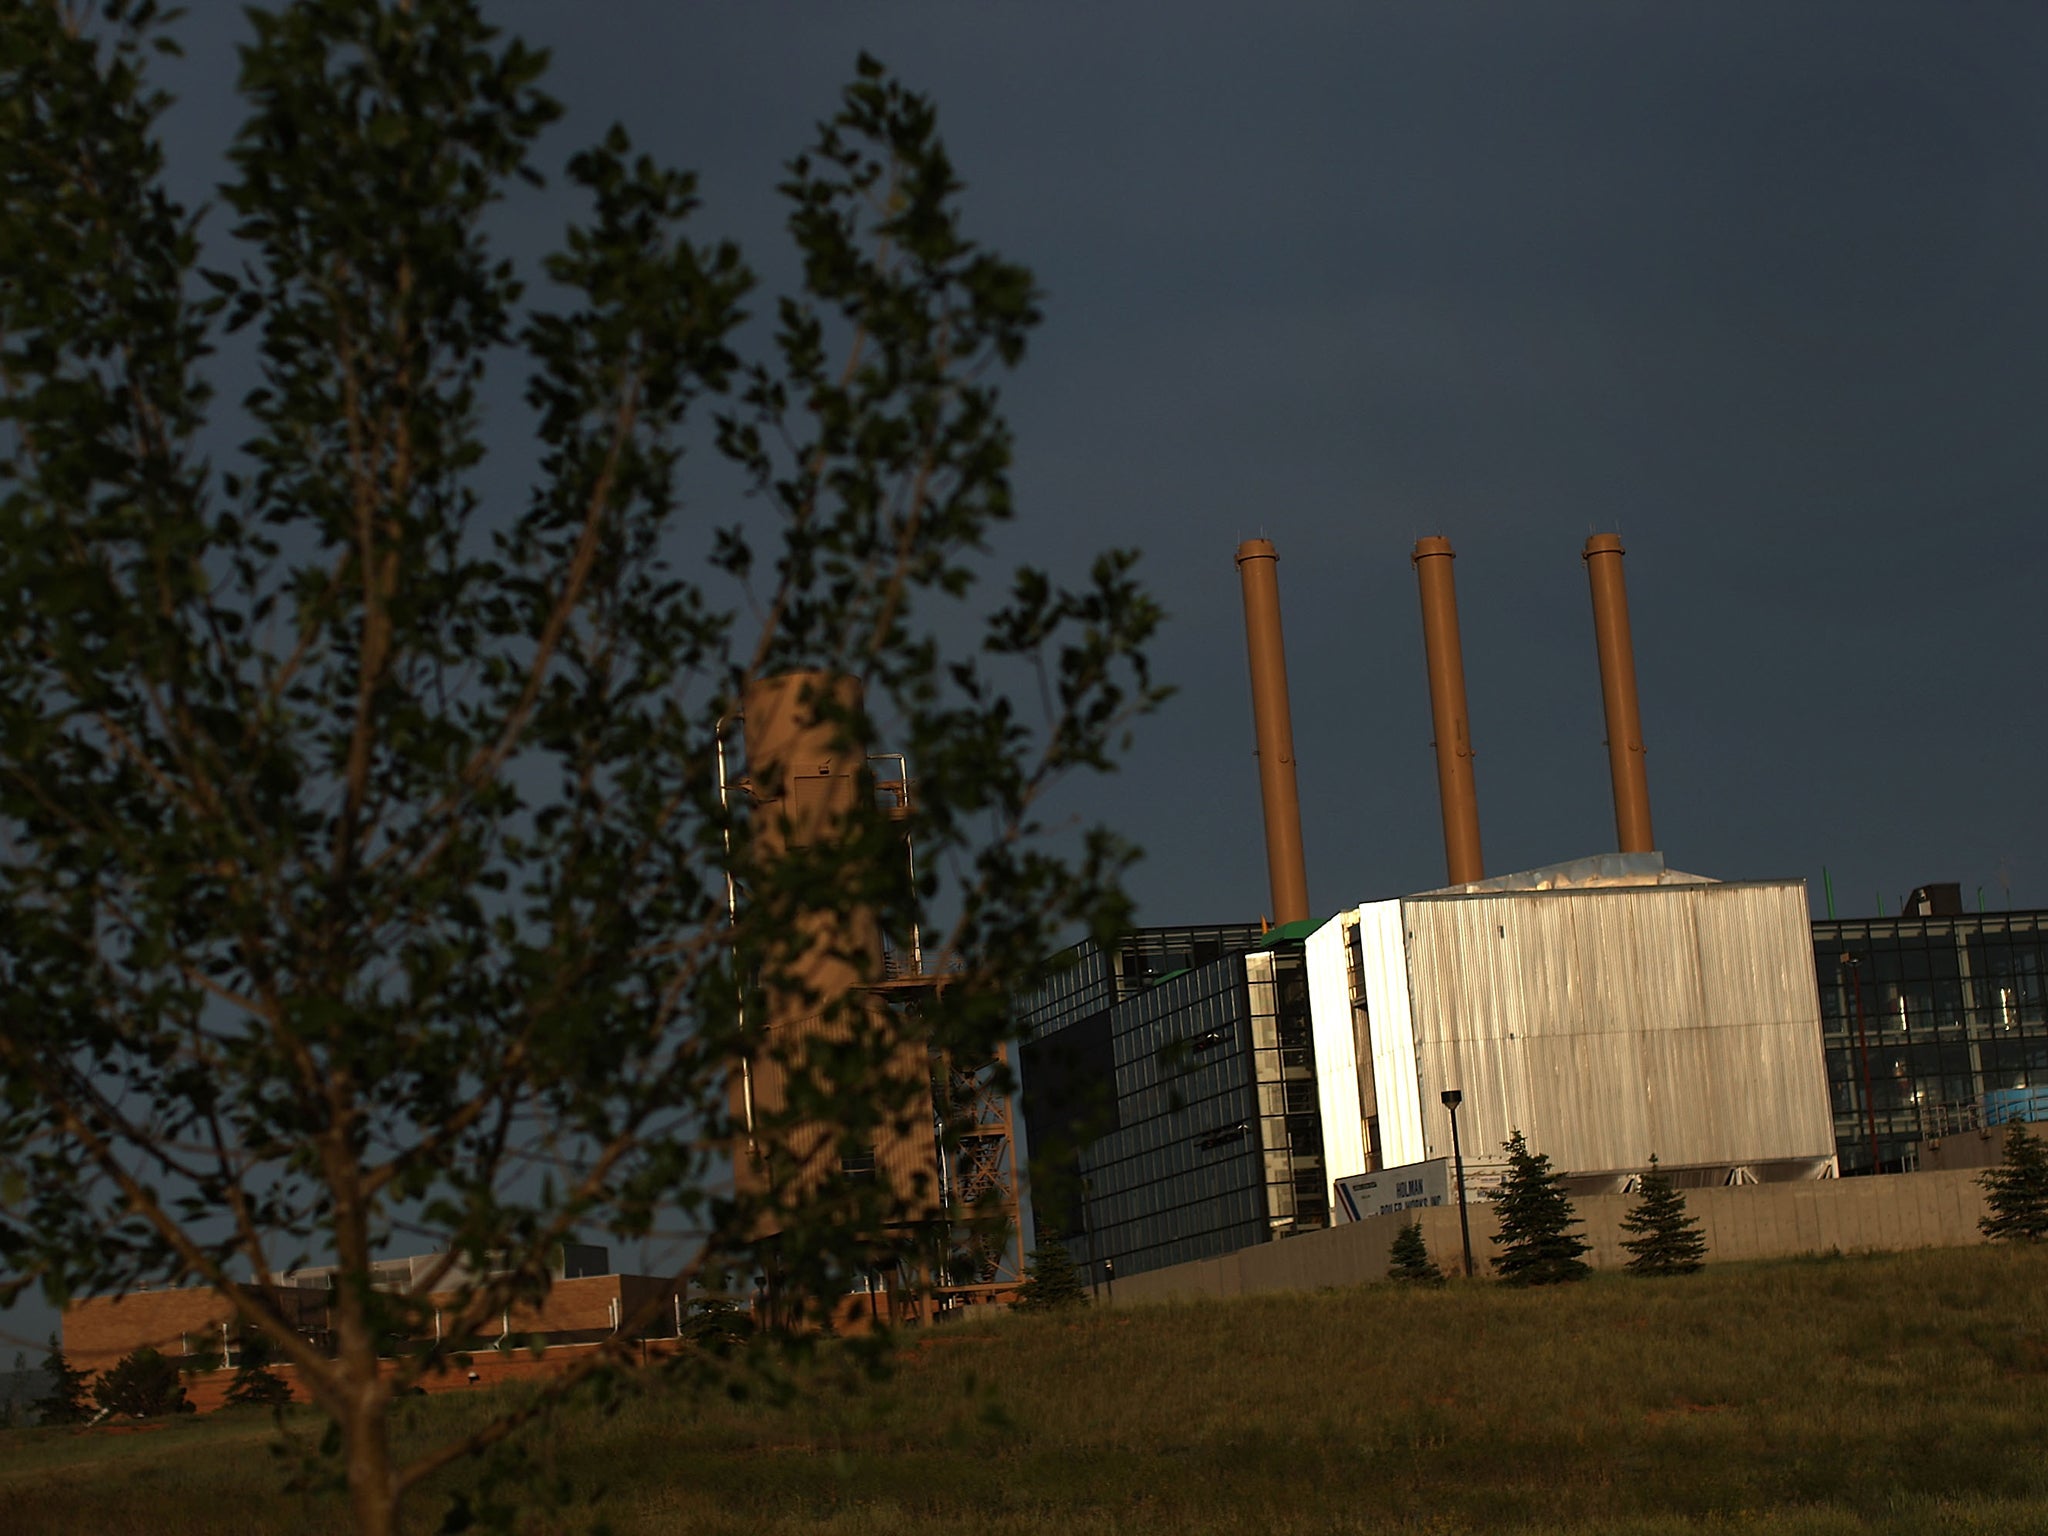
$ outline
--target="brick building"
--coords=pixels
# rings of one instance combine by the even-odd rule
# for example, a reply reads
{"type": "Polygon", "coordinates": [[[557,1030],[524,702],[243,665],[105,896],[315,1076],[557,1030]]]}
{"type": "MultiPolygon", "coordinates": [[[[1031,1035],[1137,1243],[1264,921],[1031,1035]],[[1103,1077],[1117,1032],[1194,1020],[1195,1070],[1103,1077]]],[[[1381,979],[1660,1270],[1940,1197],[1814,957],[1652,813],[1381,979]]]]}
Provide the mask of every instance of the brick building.
{"type": "MultiPolygon", "coordinates": [[[[536,1304],[521,1304],[484,1321],[465,1342],[478,1361],[479,1376],[504,1376],[515,1358],[524,1364],[510,1374],[546,1373],[572,1358],[561,1350],[604,1342],[644,1307],[653,1316],[636,1334],[646,1340],[674,1339],[684,1306],[674,1282],[656,1277],[610,1273],[560,1273],[569,1266],[562,1263],[546,1297],[536,1304]],[[549,1345],[549,1353],[536,1360],[528,1349],[533,1344],[549,1345]]],[[[86,1298],[67,1305],[61,1322],[65,1354],[74,1368],[98,1374],[139,1348],[149,1347],[175,1360],[214,1361],[216,1368],[193,1377],[191,1399],[203,1408],[216,1405],[232,1373],[217,1363],[238,1353],[232,1307],[208,1288],[144,1289],[118,1296],[86,1298]]],[[[330,1271],[300,1271],[261,1291],[272,1307],[306,1338],[322,1343],[331,1332],[330,1271]]],[[[395,1287],[407,1284],[420,1258],[379,1265],[378,1282],[395,1287]]],[[[454,1294],[430,1293],[436,1338],[454,1294]]],[[[432,1390],[469,1385],[465,1374],[426,1383],[432,1390]]],[[[584,1249],[585,1267],[592,1252],[603,1268],[603,1249],[584,1249]]]]}

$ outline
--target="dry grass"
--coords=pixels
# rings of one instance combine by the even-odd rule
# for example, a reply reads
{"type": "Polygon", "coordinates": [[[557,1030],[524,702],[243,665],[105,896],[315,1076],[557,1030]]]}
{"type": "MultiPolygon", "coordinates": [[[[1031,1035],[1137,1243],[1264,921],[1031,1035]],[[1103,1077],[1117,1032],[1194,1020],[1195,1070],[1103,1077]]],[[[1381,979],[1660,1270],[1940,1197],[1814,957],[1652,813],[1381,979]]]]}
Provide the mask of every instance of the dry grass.
{"type": "MultiPolygon", "coordinates": [[[[795,1405],[693,1403],[665,1391],[631,1394],[609,1415],[582,1408],[558,1417],[543,1441],[548,1461],[621,1532],[834,1536],[973,1530],[986,1536],[1098,1533],[1506,1532],[1662,1536],[1736,1529],[1785,1535],[2048,1531],[2048,1253],[1982,1249],[1732,1267],[1656,1284],[1612,1276],[1546,1293],[1473,1286],[1420,1295],[1385,1288],[1085,1314],[1074,1320],[1004,1317],[943,1334],[905,1354],[891,1380],[848,1394],[823,1370],[795,1405]]],[[[34,1431],[0,1438],[0,1527],[49,1532],[254,1533],[340,1529],[333,1504],[284,1496],[259,1422],[225,1418],[119,1438],[34,1431]]],[[[436,1439],[486,1404],[441,1398],[412,1410],[436,1439]]],[[[583,1529],[589,1507],[531,1519],[535,1530],[583,1529]]]]}

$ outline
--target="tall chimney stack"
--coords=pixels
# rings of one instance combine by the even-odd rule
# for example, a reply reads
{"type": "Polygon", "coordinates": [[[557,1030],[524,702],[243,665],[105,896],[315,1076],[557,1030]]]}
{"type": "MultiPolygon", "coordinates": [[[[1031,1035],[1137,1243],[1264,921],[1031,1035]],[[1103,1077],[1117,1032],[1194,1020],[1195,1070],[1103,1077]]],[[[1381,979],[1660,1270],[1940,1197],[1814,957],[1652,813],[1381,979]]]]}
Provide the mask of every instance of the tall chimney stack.
{"type": "Polygon", "coordinates": [[[1455,557],[1449,539],[1435,535],[1418,540],[1411,557],[1418,574],[1449,884],[1468,884],[1484,878],[1471,739],[1452,563],[1455,557]]]}
{"type": "Polygon", "coordinates": [[[1582,552],[1589,576],[1602,687],[1619,851],[1625,854],[1655,850],[1630,623],[1623,568],[1624,547],[1616,534],[1592,534],[1582,552]]]}
{"type": "MultiPolygon", "coordinates": [[[[732,1109],[747,1133],[734,1154],[734,1180],[739,1193],[758,1196],[787,1175],[789,1163],[806,1170],[817,1167],[832,1130],[821,1123],[789,1124],[788,1079],[813,1038],[843,1037],[858,989],[879,971],[880,943],[872,911],[859,906],[805,910],[800,902],[794,915],[778,913],[774,942],[764,942],[756,1048],[734,1076],[732,1109]]],[[[860,681],[819,671],[799,671],[750,681],[742,691],[747,776],[755,857],[765,870],[810,848],[839,842],[862,799],[865,746],[844,738],[845,721],[861,709],[860,681]]],[[[820,1175],[807,1171],[797,1182],[805,1192],[816,1186],[820,1175]]]]}
{"type": "Polygon", "coordinates": [[[1283,925],[1310,917],[1277,579],[1277,554],[1271,541],[1257,538],[1239,544],[1235,557],[1242,583],[1254,717],[1274,923],[1283,925]]]}

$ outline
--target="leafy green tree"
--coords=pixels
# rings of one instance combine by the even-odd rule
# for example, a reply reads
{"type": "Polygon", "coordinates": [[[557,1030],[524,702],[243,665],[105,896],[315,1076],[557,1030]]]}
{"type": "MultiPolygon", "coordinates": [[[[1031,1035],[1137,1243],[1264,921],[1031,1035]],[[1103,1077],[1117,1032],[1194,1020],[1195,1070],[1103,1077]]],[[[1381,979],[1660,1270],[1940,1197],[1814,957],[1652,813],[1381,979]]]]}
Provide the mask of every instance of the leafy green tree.
{"type": "Polygon", "coordinates": [[[2048,1141],[2031,1134],[2017,1117],[2008,1122],[2001,1164],[1980,1176],[1978,1182],[1986,1194],[1987,1214],[1979,1220],[1980,1229],[1991,1240],[2032,1243],[2048,1237],[2048,1141]]]}
{"type": "Polygon", "coordinates": [[[282,1408],[291,1405],[293,1397],[289,1384],[272,1370],[260,1362],[246,1361],[238,1367],[225,1396],[226,1405],[232,1407],[282,1408]]]}
{"type": "Polygon", "coordinates": [[[967,238],[933,108],[867,60],[784,183],[802,280],[743,335],[753,276],[735,246],[694,237],[695,184],[611,133],[566,162],[586,211],[534,273],[493,248],[493,207],[541,178],[545,57],[489,27],[481,0],[308,0],[250,11],[224,229],[208,231],[171,196],[150,61],[171,40],[152,0],[0,0],[0,965],[10,1016],[0,1044],[0,1301],[175,1280],[211,1286],[332,1419],[357,1530],[382,1536],[436,1469],[497,1443],[614,1361],[669,1302],[660,1292],[534,1395],[401,1458],[389,1434],[393,1405],[497,1316],[545,1296],[551,1253],[575,1232],[708,1234],[673,1282],[721,1265],[770,1272],[785,1334],[827,1315],[860,1276],[931,1252],[888,1183],[801,1176],[891,1126],[930,1124],[925,1050],[985,1061],[1000,1043],[1012,984],[1063,929],[1116,930],[1129,849],[1100,828],[1052,846],[1038,810],[1059,780],[1112,767],[1132,721],[1163,698],[1144,657],[1159,616],[1119,551],[1070,588],[1027,568],[984,598],[987,541],[1013,511],[998,386],[1039,317],[1031,274],[967,238]],[[841,742],[902,748],[917,776],[908,807],[853,806],[842,837],[805,845],[766,833],[720,774],[735,709],[759,679],[810,672],[856,678],[862,694],[817,699],[841,742]],[[796,991],[849,905],[953,967],[916,1013],[822,996],[815,1050],[764,1032],[760,997],[796,991]],[[267,1287],[312,1256],[336,1264],[329,1339],[303,1337],[267,1287]],[[386,1287],[370,1266],[400,1235],[443,1258],[386,1287]],[[248,355],[257,386],[217,408],[215,350],[248,355]],[[783,1105],[742,1119],[747,1070],[775,1063],[783,1105]],[[487,436],[483,407],[510,376],[528,412],[487,436]],[[777,1180],[730,1178],[742,1127],[777,1180]]]}
{"type": "Polygon", "coordinates": [[[1395,1282],[1433,1286],[1444,1284],[1445,1276],[1430,1257],[1420,1224],[1415,1221],[1404,1224],[1390,1246],[1387,1277],[1395,1282]]]}
{"type": "Polygon", "coordinates": [[[1707,1248],[1696,1219],[1688,1214],[1686,1201],[1667,1175],[1661,1172],[1655,1154],[1640,1183],[1638,1203],[1622,1219],[1621,1228],[1632,1235],[1621,1243],[1633,1256],[1625,1268],[1638,1275],[1655,1276],[1686,1274],[1701,1269],[1707,1248]]]}
{"type": "Polygon", "coordinates": [[[1056,1310],[1088,1304],[1089,1288],[1068,1250],[1060,1233],[1052,1227],[1042,1227],[1038,1233],[1038,1246],[1028,1255],[1025,1278],[1019,1289],[1017,1305],[1020,1309],[1034,1311],[1056,1310]]]}
{"type": "Polygon", "coordinates": [[[82,1422],[91,1415],[87,1390],[88,1373],[71,1368],[59,1344],[54,1339],[42,1364],[42,1370],[49,1384],[48,1391],[32,1403],[39,1424],[52,1425],[82,1422]]]}
{"type": "Polygon", "coordinates": [[[1500,1227],[1493,1240],[1502,1250],[1492,1261],[1503,1282],[1520,1286],[1568,1282],[1585,1278],[1591,1271],[1581,1258],[1591,1244],[1570,1229],[1579,1224],[1559,1174],[1553,1171],[1548,1156],[1530,1151],[1523,1133],[1516,1129],[1503,1147],[1510,1167],[1493,1195],[1500,1227]]]}
{"type": "Polygon", "coordinates": [[[163,1416],[181,1411],[186,1395],[178,1365],[152,1348],[144,1347],[130,1353],[93,1383],[93,1397],[103,1411],[119,1417],[144,1418],[163,1416]]]}

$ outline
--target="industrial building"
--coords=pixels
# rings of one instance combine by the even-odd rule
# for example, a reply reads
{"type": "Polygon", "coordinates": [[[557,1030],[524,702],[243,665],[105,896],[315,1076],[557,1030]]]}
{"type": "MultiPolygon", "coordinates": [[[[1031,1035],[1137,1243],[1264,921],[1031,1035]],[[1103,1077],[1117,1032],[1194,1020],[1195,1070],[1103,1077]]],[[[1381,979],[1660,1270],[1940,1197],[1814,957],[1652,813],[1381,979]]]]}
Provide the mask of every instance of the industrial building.
{"type": "Polygon", "coordinates": [[[1235,927],[1143,930],[1112,951],[1082,945],[1019,1005],[1023,1107],[1039,1221],[1060,1228],[1097,1274],[1134,1274],[1342,1221],[1339,1180],[1450,1158],[1459,1132],[1467,1171],[1483,1180],[1502,1143],[1518,1129],[1584,1192],[1622,1188],[1655,1156],[1684,1183],[1697,1185],[1827,1178],[1839,1167],[1814,952],[1803,881],[1721,881],[1668,868],[1655,846],[1619,538],[1595,534],[1585,545],[1615,809],[1617,852],[1493,879],[1485,873],[1450,541],[1428,537],[1415,544],[1448,879],[1442,889],[1360,904],[1319,921],[1309,911],[1273,545],[1256,539],[1238,547],[1270,880],[1271,932],[1235,927]]]}
{"type": "Polygon", "coordinates": [[[1364,904],[1321,925],[1305,944],[1325,1166],[1331,1180],[1446,1157],[1454,1151],[1445,1089],[1457,1091],[1467,1166],[1483,1169],[1514,1130],[1523,1130],[1583,1192],[1622,1187],[1655,1156],[1681,1183],[1714,1184],[1820,1177],[1833,1171],[1834,1148],[1803,881],[1719,882],[1667,869],[1655,854],[1607,856],[1399,899],[1364,904]]]}
{"type": "Polygon", "coordinates": [[[1446,1157],[1450,1124],[1440,1091],[1458,1087],[1467,1176],[1483,1185],[1507,1129],[1530,1130],[1583,1194],[1619,1188],[1653,1152],[1687,1185],[1986,1166],[1998,1160],[2005,1121],[2048,1122],[2048,911],[1965,912],[1955,886],[1922,887],[1899,917],[1810,920],[1800,882],[1713,882],[1664,868],[1655,856],[1613,855],[1375,904],[1264,936],[1253,926],[1142,930],[1111,952],[1083,945],[1025,1000],[1024,1108],[1029,1134],[1061,1149],[1057,1160],[1032,1158],[1039,1218],[1068,1231],[1077,1256],[1107,1258],[1125,1276],[1343,1220],[1335,1186],[1346,1176],[1446,1157]],[[1254,1008],[1271,1015],[1279,1096],[1260,1099],[1254,1008]],[[1647,1025],[1630,1017],[1629,997],[1652,999],[1647,1025]]]}
{"type": "Polygon", "coordinates": [[[775,1215],[854,1183],[879,1195],[880,1227],[865,1235],[879,1246],[919,1256],[881,1281],[892,1312],[905,1316],[1007,1297],[1022,1277],[1016,1163],[1004,1056],[967,1061],[937,1051],[921,1022],[922,1010],[949,981],[947,959],[926,953],[919,932],[887,933],[866,898],[847,889],[841,864],[817,852],[859,838],[877,882],[910,878],[912,851],[902,829],[916,792],[907,761],[848,738],[848,723],[862,717],[862,689],[855,677],[801,670],[754,680],[745,687],[735,724],[744,747],[742,775],[728,779],[724,737],[719,757],[720,796],[738,796],[750,831],[749,870],[771,885],[803,886],[821,870],[840,872],[838,902],[821,905],[813,895],[757,890],[728,875],[728,902],[737,926],[752,906],[785,941],[761,944],[741,1014],[743,1047],[730,1074],[733,1182],[770,1212],[755,1236],[772,1306],[784,1232],[775,1215]],[[824,1063],[858,1040],[862,1092],[873,1094],[878,1076],[892,1101],[846,1118],[865,1129],[800,1114],[791,1099],[839,1091],[824,1063]]]}
{"type": "Polygon", "coordinates": [[[1995,1160],[1996,1129],[2015,1116],[2026,1122],[2048,1121],[2048,912],[1966,912],[1957,885],[1933,885],[1916,891],[1899,917],[1816,920],[1811,927],[1835,1133],[1844,1173],[1895,1172],[1936,1165],[1971,1166],[1995,1160]],[[1933,1154],[1963,1138],[1980,1144],[1960,1162],[1953,1144],[1946,1159],[1933,1154]]]}
{"type": "Polygon", "coordinates": [[[1061,1229],[1078,1257],[1129,1275],[1327,1226],[1339,1218],[1338,1180],[1452,1156],[1446,1089],[1457,1089],[1467,1177],[1485,1184],[1511,1131],[1523,1129],[1583,1193],[1620,1189],[1655,1156],[1684,1185],[1822,1178],[1835,1172],[1836,1143],[1803,882],[1719,882],[1666,869],[1655,855],[1612,856],[1356,907],[1317,926],[1143,930],[1111,952],[1083,945],[1022,1004],[1020,1067],[1037,1221],[1061,1229]]]}
{"type": "Polygon", "coordinates": [[[1255,925],[1140,930],[1106,952],[1091,943],[1075,948],[1020,1005],[1019,1063],[1036,1223],[1062,1233],[1078,1257],[1133,1273],[1233,1249],[1328,1222],[1327,1177],[1322,1167],[1301,934],[1288,928],[1265,934],[1255,925]]]}

